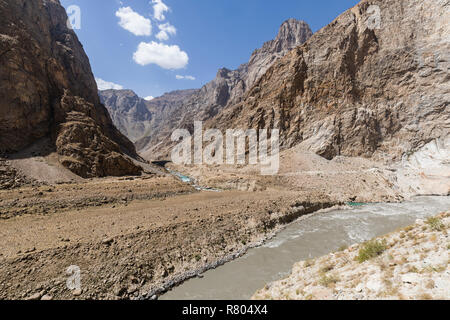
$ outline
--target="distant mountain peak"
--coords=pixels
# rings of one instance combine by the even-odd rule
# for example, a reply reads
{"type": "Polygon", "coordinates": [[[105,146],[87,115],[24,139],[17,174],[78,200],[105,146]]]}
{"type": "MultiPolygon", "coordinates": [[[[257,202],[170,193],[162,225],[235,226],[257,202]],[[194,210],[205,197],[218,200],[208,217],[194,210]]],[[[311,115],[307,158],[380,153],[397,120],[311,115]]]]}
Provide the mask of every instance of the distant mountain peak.
{"type": "Polygon", "coordinates": [[[297,37],[297,39],[299,38],[304,39],[306,35],[307,36],[309,37],[312,35],[312,31],[310,27],[306,22],[302,20],[298,20],[291,18],[282,23],[280,27],[279,32],[277,36],[277,39],[285,39],[292,35],[297,37]]]}
{"type": "Polygon", "coordinates": [[[261,48],[254,51],[250,58],[249,62],[243,64],[236,70],[232,70],[225,68],[219,69],[214,80],[206,84],[203,88],[181,103],[175,108],[171,108],[172,116],[166,118],[159,124],[166,130],[153,130],[149,132],[150,137],[142,140],[142,143],[137,143],[138,149],[143,152],[143,156],[148,158],[157,157],[165,154],[167,150],[162,150],[168,145],[159,143],[162,141],[167,141],[168,133],[177,128],[191,128],[195,120],[200,120],[204,121],[212,118],[228,105],[237,103],[243,98],[248,89],[252,87],[261,76],[280,58],[296,47],[306,42],[313,34],[309,26],[306,22],[293,19],[287,19],[281,26],[276,38],[265,43],[261,48]]]}
{"type": "Polygon", "coordinates": [[[278,52],[288,50],[294,48],[294,47],[307,41],[313,34],[312,30],[306,22],[302,20],[297,20],[292,18],[283,22],[279,29],[278,34],[274,41],[269,41],[267,44],[271,45],[273,52],[278,52]]]}

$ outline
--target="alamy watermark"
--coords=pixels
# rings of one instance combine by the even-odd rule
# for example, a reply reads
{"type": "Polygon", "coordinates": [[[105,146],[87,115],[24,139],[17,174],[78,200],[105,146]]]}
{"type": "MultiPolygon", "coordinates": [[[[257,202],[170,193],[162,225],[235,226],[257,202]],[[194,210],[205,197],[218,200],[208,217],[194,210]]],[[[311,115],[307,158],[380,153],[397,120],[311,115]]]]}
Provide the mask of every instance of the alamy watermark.
{"type": "Polygon", "coordinates": [[[270,139],[268,129],[257,130],[253,129],[246,130],[232,129],[226,130],[225,136],[219,129],[210,129],[203,132],[203,123],[197,120],[194,124],[194,135],[192,136],[188,130],[182,129],[178,129],[174,131],[171,138],[173,142],[180,142],[173,148],[171,156],[173,163],[183,165],[199,164],[216,165],[220,165],[224,164],[231,165],[260,165],[262,175],[276,175],[279,170],[279,129],[270,130],[270,139]]]}
{"type": "Polygon", "coordinates": [[[368,28],[372,30],[377,29],[381,29],[382,20],[381,15],[381,10],[379,6],[377,5],[370,5],[367,10],[367,14],[368,14],[366,22],[368,28]]]}
{"type": "Polygon", "coordinates": [[[67,23],[67,27],[72,30],[80,30],[81,28],[81,9],[79,6],[75,5],[71,5],[66,10],[68,18],[67,23]]]}
{"type": "Polygon", "coordinates": [[[80,267],[75,265],[72,265],[67,268],[66,273],[69,276],[66,282],[66,285],[68,289],[72,291],[75,290],[81,290],[81,271],[80,267]]]}

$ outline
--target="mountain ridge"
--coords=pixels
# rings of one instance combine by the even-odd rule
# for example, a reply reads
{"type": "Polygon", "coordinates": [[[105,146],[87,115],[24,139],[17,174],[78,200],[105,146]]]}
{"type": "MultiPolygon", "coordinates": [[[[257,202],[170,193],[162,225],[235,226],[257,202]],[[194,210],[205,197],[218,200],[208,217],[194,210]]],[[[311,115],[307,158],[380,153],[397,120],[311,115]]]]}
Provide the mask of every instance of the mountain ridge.
{"type": "MultiPolygon", "coordinates": [[[[152,112],[160,113],[159,120],[149,124],[142,138],[135,141],[137,148],[146,159],[156,159],[166,154],[171,145],[170,136],[175,129],[182,128],[193,130],[193,122],[197,120],[204,121],[217,115],[226,105],[239,102],[241,98],[247,90],[258,78],[262,76],[271,65],[290,50],[303,43],[312,35],[312,31],[306,22],[290,18],[282,23],[275,39],[265,42],[261,48],[254,50],[248,62],[241,65],[235,70],[224,68],[219,69],[214,79],[206,84],[200,89],[176,91],[164,95],[167,103],[163,103],[164,99],[157,98],[147,103],[152,112]],[[157,105],[166,111],[157,110],[154,105],[157,105]]],[[[120,127],[122,121],[116,117],[115,123],[120,127]]],[[[121,117],[127,118],[126,112],[122,112],[121,117]]],[[[117,107],[124,110],[129,107],[117,107]]],[[[122,132],[128,132],[124,128],[122,132]]]]}
{"type": "Polygon", "coordinates": [[[207,127],[230,128],[279,128],[281,132],[281,143],[283,148],[287,149],[298,144],[328,159],[341,155],[374,157],[384,160],[401,160],[404,155],[419,149],[431,141],[448,137],[450,125],[448,74],[449,63],[448,56],[450,43],[440,40],[450,32],[449,27],[445,22],[449,15],[443,2],[433,3],[428,9],[418,1],[412,1],[407,4],[399,3],[391,0],[361,1],[361,2],[341,15],[330,24],[314,34],[305,44],[293,50],[272,65],[246,94],[242,101],[226,108],[214,118],[208,120],[207,127]],[[376,4],[381,9],[381,28],[369,28],[368,21],[370,14],[367,9],[376,4]],[[419,26],[415,25],[417,16],[423,23],[419,26]]]}

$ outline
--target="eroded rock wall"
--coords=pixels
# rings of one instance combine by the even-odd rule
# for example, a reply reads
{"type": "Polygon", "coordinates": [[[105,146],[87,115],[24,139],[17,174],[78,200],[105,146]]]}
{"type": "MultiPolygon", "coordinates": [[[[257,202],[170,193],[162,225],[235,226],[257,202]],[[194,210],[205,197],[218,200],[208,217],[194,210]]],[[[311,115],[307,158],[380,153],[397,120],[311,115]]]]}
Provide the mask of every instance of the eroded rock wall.
{"type": "Polygon", "coordinates": [[[450,62],[450,23],[450,2],[446,0],[412,0],[408,1],[388,0],[363,1],[344,13],[330,24],[313,35],[311,39],[276,62],[249,91],[242,102],[226,108],[208,123],[210,127],[231,128],[279,128],[281,132],[281,143],[285,149],[300,144],[306,148],[330,160],[338,155],[374,157],[384,160],[400,160],[404,154],[417,150],[432,140],[448,136],[450,132],[450,62]]]}
{"type": "Polygon", "coordinates": [[[100,103],[95,82],[88,59],[75,33],[67,25],[67,16],[64,9],[57,0],[1,0],[0,5],[0,96],[0,150],[9,153],[19,151],[45,137],[51,137],[57,151],[62,157],[62,164],[80,176],[89,177],[109,175],[137,174],[142,170],[125,155],[137,157],[133,144],[115,128],[105,107],[100,103]]]}

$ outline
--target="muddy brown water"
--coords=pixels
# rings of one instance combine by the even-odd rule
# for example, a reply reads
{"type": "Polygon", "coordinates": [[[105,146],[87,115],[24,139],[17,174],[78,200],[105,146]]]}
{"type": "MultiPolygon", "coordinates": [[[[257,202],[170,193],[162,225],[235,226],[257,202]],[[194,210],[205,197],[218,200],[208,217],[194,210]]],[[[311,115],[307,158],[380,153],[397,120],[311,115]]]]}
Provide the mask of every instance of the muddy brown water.
{"type": "Polygon", "coordinates": [[[249,299],[258,290],[264,287],[268,283],[281,279],[289,275],[295,263],[301,261],[322,256],[335,251],[341,247],[363,242],[412,224],[418,219],[424,219],[450,209],[450,197],[417,197],[412,200],[403,203],[389,204],[385,203],[365,205],[315,214],[301,219],[293,223],[264,245],[250,250],[245,256],[205,273],[203,278],[196,278],[188,281],[162,296],[160,300],[219,300],[249,299]]]}

